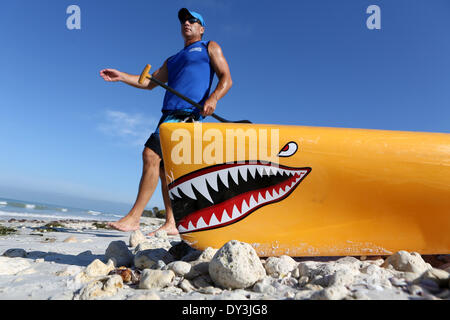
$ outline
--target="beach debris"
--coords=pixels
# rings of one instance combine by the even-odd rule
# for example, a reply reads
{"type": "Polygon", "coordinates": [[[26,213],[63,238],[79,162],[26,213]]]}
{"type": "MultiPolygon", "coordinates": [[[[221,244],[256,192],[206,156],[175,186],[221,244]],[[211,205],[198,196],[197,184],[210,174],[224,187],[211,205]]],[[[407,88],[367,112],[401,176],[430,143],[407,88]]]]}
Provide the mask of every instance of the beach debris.
{"type": "Polygon", "coordinates": [[[135,247],[141,243],[148,241],[147,240],[147,239],[139,229],[134,231],[130,234],[129,245],[131,247],[135,247]]]}
{"type": "Polygon", "coordinates": [[[13,258],[19,257],[23,258],[27,257],[27,253],[24,249],[20,248],[12,248],[7,250],[1,255],[3,256],[13,258]]]}
{"type": "Polygon", "coordinates": [[[209,264],[209,274],[216,285],[223,288],[232,289],[246,288],[251,286],[266,275],[265,270],[253,247],[249,244],[235,240],[231,240],[221,247],[214,256],[209,264]]]}
{"type": "Polygon", "coordinates": [[[112,241],[106,250],[105,255],[105,259],[113,259],[115,262],[116,266],[124,266],[129,267],[133,265],[133,259],[134,257],[132,253],[128,248],[128,247],[124,241],[120,240],[116,241],[112,241]]]}
{"type": "Polygon", "coordinates": [[[71,236],[62,241],[65,243],[77,243],[78,241],[78,240],[75,236],[71,236]]]}
{"type": "Polygon", "coordinates": [[[139,288],[142,289],[163,288],[169,286],[175,276],[174,272],[170,270],[160,270],[144,269],[141,275],[141,278],[139,284],[139,288]]]}
{"type": "Polygon", "coordinates": [[[133,270],[129,268],[122,266],[123,267],[116,268],[108,273],[110,274],[108,275],[112,275],[116,274],[121,276],[124,283],[128,283],[137,284],[140,282],[141,274],[139,270],[133,270]]]}

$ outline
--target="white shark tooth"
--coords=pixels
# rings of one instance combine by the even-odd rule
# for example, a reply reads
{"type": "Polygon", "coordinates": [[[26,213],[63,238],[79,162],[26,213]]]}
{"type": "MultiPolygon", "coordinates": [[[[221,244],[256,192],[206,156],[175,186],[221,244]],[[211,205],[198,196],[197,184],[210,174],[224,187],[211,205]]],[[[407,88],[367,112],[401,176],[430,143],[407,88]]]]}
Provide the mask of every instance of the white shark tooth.
{"type": "Polygon", "coordinates": [[[176,187],[172,188],[169,192],[169,195],[170,193],[173,197],[177,196],[176,197],[180,198],[179,192],[178,191],[178,187],[176,187]]]}
{"type": "Polygon", "coordinates": [[[231,218],[233,219],[238,218],[241,214],[237,208],[237,207],[235,204],[233,207],[232,216],[231,218]]]}
{"type": "Polygon", "coordinates": [[[261,194],[262,193],[258,193],[258,203],[262,203],[266,201],[261,194]]]}
{"type": "Polygon", "coordinates": [[[169,196],[170,200],[174,200],[172,193],[169,191],[169,196]]]}
{"type": "Polygon", "coordinates": [[[192,199],[197,200],[195,195],[192,189],[192,185],[189,181],[180,185],[179,188],[184,194],[192,199]]]}
{"type": "Polygon", "coordinates": [[[240,166],[239,169],[238,169],[241,176],[244,180],[245,181],[247,181],[247,167],[245,166],[240,166]]]}
{"type": "Polygon", "coordinates": [[[208,226],[205,222],[202,217],[200,217],[197,222],[197,229],[202,228],[208,227],[208,226]]]}
{"type": "Polygon", "coordinates": [[[184,232],[189,230],[185,228],[180,224],[178,227],[178,231],[180,232],[184,232]]]}
{"type": "Polygon", "coordinates": [[[220,178],[222,182],[227,188],[229,187],[228,182],[228,171],[225,169],[218,172],[220,178]]]}
{"type": "Polygon", "coordinates": [[[206,181],[201,178],[196,178],[192,183],[192,184],[199,193],[200,193],[208,200],[212,203],[214,203],[209,193],[206,183],[206,181]]]}
{"type": "Polygon", "coordinates": [[[195,228],[191,220],[190,222],[189,220],[188,229],[186,230],[191,231],[195,229],[195,228]]]}
{"type": "Polygon", "coordinates": [[[228,214],[226,210],[224,210],[222,216],[221,224],[222,222],[222,224],[227,222],[230,221],[231,221],[231,219],[228,214]]]}
{"type": "Polygon", "coordinates": [[[280,187],[278,191],[279,196],[283,196],[285,193],[284,189],[282,188],[284,187],[280,187]]]}
{"type": "Polygon", "coordinates": [[[243,200],[241,207],[241,213],[244,214],[249,210],[249,208],[245,200],[243,200]]]}
{"type": "Polygon", "coordinates": [[[266,191],[266,193],[265,197],[266,201],[270,201],[274,199],[275,198],[271,196],[269,192],[270,191],[266,191]]]}
{"type": "Polygon", "coordinates": [[[218,187],[217,174],[218,173],[214,172],[209,174],[206,176],[206,179],[208,183],[211,187],[213,189],[216,191],[218,191],[218,187]]]}
{"type": "Polygon", "coordinates": [[[274,189],[272,193],[274,199],[278,198],[279,196],[275,189],[274,189]]]}
{"type": "Polygon", "coordinates": [[[261,177],[263,176],[263,172],[264,168],[263,166],[258,166],[257,168],[258,172],[261,177]]]}
{"type": "Polygon", "coordinates": [[[257,206],[258,203],[256,202],[253,196],[253,194],[250,198],[249,203],[250,208],[255,208],[253,207],[257,206]]]}
{"type": "Polygon", "coordinates": [[[247,167],[249,172],[251,173],[249,174],[253,177],[251,178],[255,178],[256,166],[252,165],[247,167]]]}
{"type": "Polygon", "coordinates": [[[237,167],[233,167],[229,169],[229,172],[232,178],[237,185],[238,183],[238,175],[239,169],[237,167]]]}
{"type": "Polygon", "coordinates": [[[275,167],[271,167],[270,170],[270,174],[273,175],[277,175],[279,171],[279,168],[275,167]]]}
{"type": "Polygon", "coordinates": [[[212,226],[220,224],[220,223],[214,213],[213,213],[211,217],[209,222],[209,226],[212,226]]]}

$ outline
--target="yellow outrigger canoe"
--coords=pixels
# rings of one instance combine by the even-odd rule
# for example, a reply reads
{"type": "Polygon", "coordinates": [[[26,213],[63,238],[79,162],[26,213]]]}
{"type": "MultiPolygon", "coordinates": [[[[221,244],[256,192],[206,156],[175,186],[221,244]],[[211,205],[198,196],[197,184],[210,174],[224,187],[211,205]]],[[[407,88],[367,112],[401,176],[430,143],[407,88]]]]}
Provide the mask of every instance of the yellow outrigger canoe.
{"type": "Polygon", "coordinates": [[[202,250],[208,247],[218,248],[232,239],[250,243],[261,257],[285,255],[296,256],[388,255],[399,250],[415,251],[424,254],[450,254],[450,134],[318,127],[223,123],[166,123],[160,126],[161,143],[170,197],[178,229],[183,239],[192,247],[202,250]]]}

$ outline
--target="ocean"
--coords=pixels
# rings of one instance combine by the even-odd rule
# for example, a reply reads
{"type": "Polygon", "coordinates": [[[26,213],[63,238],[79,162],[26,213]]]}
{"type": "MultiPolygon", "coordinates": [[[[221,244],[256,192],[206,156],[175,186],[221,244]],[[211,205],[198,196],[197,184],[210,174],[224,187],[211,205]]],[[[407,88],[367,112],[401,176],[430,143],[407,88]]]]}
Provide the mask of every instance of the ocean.
{"type": "Polygon", "coordinates": [[[32,219],[43,220],[58,220],[63,219],[86,220],[111,221],[116,221],[124,216],[118,213],[110,211],[102,211],[89,209],[77,208],[46,203],[40,203],[32,201],[21,200],[2,198],[0,196],[0,220],[19,219],[34,220],[32,219]]]}

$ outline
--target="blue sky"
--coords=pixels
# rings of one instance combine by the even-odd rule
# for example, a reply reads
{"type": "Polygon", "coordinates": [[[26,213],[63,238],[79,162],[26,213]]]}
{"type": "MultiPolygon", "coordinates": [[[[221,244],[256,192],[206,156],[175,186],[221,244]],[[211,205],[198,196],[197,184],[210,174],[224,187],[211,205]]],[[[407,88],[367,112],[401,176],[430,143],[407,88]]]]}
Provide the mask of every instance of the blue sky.
{"type": "MultiPolygon", "coordinates": [[[[123,210],[135,200],[142,167],[141,152],[159,117],[164,91],[160,88],[150,91],[135,89],[124,84],[104,82],[98,74],[101,69],[108,67],[138,75],[148,62],[156,68],[183,47],[177,13],[179,8],[186,7],[202,14],[206,23],[205,40],[215,40],[220,44],[229,63],[234,84],[228,95],[219,102],[216,113],[228,119],[247,119],[259,123],[439,132],[450,132],[450,45],[448,17],[450,13],[450,0],[383,1],[377,0],[242,1],[232,0],[146,1],[142,0],[48,0],[30,1],[15,0],[2,3],[0,13],[1,42],[0,105],[0,196],[27,199],[33,197],[50,202],[79,201],[80,206],[92,205],[87,199],[121,202],[123,210]],[[381,30],[368,30],[366,8],[373,3],[381,8],[381,30]],[[67,6],[75,4],[81,8],[81,30],[67,30],[67,6]]],[[[159,186],[148,206],[163,207],[159,186]]]]}

